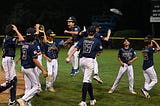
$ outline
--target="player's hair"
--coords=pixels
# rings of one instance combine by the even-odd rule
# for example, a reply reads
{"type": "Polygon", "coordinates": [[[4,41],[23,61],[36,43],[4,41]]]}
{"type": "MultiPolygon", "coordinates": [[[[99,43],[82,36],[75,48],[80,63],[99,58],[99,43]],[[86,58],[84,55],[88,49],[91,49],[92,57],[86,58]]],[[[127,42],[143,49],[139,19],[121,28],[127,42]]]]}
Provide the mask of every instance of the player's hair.
{"type": "Polygon", "coordinates": [[[5,31],[5,35],[12,36],[13,36],[17,33],[13,30],[13,24],[8,24],[7,26],[6,24],[5,31]]]}
{"type": "Polygon", "coordinates": [[[96,32],[95,26],[90,26],[87,30],[87,34],[91,36],[95,34],[96,32]]]}
{"type": "Polygon", "coordinates": [[[151,40],[147,40],[149,41],[145,41],[144,44],[146,46],[150,45],[151,44],[151,40]]]}

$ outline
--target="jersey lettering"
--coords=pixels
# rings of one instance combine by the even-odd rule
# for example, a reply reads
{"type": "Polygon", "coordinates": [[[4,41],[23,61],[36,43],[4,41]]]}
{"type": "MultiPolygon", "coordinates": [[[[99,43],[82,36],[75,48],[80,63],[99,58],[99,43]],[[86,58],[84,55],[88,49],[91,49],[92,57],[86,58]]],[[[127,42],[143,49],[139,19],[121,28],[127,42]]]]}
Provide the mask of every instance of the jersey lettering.
{"type": "Polygon", "coordinates": [[[84,40],[83,45],[83,53],[90,53],[92,49],[92,47],[94,43],[94,41],[84,40]]]}
{"type": "Polygon", "coordinates": [[[25,60],[27,59],[27,50],[29,46],[27,45],[23,45],[22,48],[22,59],[25,60]]]}

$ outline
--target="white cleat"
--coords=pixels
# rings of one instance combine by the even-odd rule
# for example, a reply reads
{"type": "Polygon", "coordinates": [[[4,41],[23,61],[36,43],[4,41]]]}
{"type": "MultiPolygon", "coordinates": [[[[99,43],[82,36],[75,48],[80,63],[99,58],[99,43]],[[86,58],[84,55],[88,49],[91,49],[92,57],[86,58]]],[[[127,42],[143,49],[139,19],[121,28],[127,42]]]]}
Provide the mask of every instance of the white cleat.
{"type": "Polygon", "coordinates": [[[112,94],[113,92],[112,88],[111,90],[108,91],[109,94],[112,94]]]}
{"type": "Polygon", "coordinates": [[[90,100],[90,106],[94,106],[96,104],[96,100],[94,99],[95,100],[90,100]]]}
{"type": "Polygon", "coordinates": [[[150,98],[150,96],[148,92],[143,89],[141,89],[141,91],[145,97],[146,98],[150,98]]]}
{"type": "Polygon", "coordinates": [[[130,91],[131,94],[135,95],[138,94],[134,91],[130,91]]]}
{"type": "Polygon", "coordinates": [[[98,83],[102,84],[103,82],[98,75],[94,75],[93,80],[94,78],[97,82],[98,80],[98,83]]]}
{"type": "Polygon", "coordinates": [[[79,106],[87,106],[86,102],[82,101],[79,103],[79,106]]]}

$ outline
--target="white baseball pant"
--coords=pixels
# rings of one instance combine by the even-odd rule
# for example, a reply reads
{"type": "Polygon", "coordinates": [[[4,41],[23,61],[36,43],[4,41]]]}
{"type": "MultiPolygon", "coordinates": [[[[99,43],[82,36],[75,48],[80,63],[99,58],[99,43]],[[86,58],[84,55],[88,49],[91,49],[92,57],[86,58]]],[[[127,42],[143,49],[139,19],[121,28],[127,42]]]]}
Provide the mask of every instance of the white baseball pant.
{"type": "Polygon", "coordinates": [[[154,85],[158,82],[157,75],[155,71],[154,66],[151,67],[143,71],[144,76],[145,80],[144,87],[146,90],[151,90],[154,85]]]}
{"type": "Polygon", "coordinates": [[[51,76],[51,80],[49,83],[46,79],[46,86],[47,88],[53,86],[54,83],[56,79],[58,71],[58,60],[56,59],[52,59],[52,61],[51,62],[47,61],[47,67],[48,75],[51,76]]]}
{"type": "Polygon", "coordinates": [[[89,58],[83,57],[81,58],[80,59],[80,65],[82,70],[84,74],[83,80],[83,84],[84,82],[88,83],[92,83],[92,75],[94,67],[94,59],[93,58],[89,58]]]}
{"type": "MultiPolygon", "coordinates": [[[[73,69],[78,69],[79,63],[78,58],[79,60],[79,52],[81,51],[76,51],[71,58],[70,62],[71,62],[73,69]]],[[[77,44],[79,42],[75,42],[77,43],[73,43],[75,44],[71,46],[68,52],[68,56],[70,53],[74,48],[77,44]]]]}
{"type": "Polygon", "coordinates": [[[25,69],[22,67],[22,71],[24,74],[25,88],[25,93],[23,97],[22,98],[23,100],[27,102],[28,101],[34,96],[35,96],[35,94],[39,91],[38,84],[39,84],[38,81],[36,74],[36,72],[35,68],[31,68],[25,69]]]}
{"type": "Polygon", "coordinates": [[[119,84],[122,77],[126,71],[128,71],[128,75],[129,85],[129,90],[132,91],[133,91],[134,77],[133,70],[133,66],[132,65],[128,65],[124,63],[124,67],[122,66],[120,66],[119,72],[115,81],[111,89],[113,90],[117,89],[116,88],[119,84]]]}

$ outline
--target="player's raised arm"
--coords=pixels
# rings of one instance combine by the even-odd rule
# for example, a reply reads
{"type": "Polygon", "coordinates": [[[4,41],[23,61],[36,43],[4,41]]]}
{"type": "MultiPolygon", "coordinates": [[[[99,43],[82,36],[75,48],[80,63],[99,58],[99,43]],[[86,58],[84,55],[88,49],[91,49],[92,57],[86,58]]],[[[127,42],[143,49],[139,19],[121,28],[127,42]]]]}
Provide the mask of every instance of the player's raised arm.
{"type": "Polygon", "coordinates": [[[108,29],[107,34],[107,35],[108,36],[104,37],[104,41],[108,41],[110,37],[111,33],[111,29],[108,29]]]}
{"type": "Polygon", "coordinates": [[[11,25],[13,26],[13,29],[16,33],[18,37],[18,41],[24,41],[24,38],[19,31],[15,25],[11,25]]]}
{"type": "Polygon", "coordinates": [[[160,51],[160,47],[158,43],[154,40],[151,40],[151,42],[153,42],[156,46],[156,50],[159,51],[160,51]]]}

